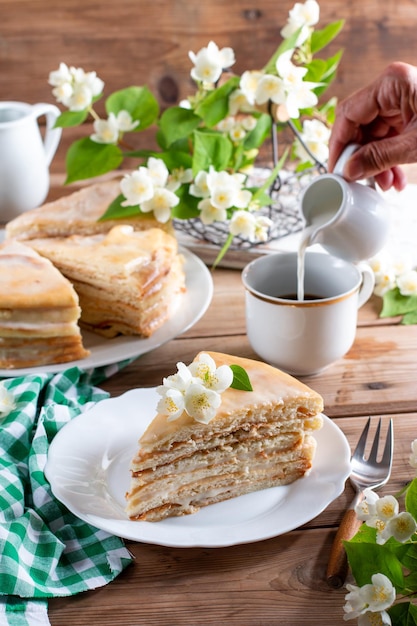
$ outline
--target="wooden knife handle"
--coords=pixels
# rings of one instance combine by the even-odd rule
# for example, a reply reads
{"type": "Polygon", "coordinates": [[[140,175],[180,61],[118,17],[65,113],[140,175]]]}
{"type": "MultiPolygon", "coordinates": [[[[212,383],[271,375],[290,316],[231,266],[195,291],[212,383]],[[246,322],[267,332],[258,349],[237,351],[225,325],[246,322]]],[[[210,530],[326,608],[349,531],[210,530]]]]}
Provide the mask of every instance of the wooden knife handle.
{"type": "Polygon", "coordinates": [[[349,509],[345,512],[332,545],[326,575],[327,583],[333,588],[339,588],[343,586],[347,575],[348,565],[347,557],[343,542],[350,539],[355,535],[362,523],[357,517],[354,509],[349,509]]]}

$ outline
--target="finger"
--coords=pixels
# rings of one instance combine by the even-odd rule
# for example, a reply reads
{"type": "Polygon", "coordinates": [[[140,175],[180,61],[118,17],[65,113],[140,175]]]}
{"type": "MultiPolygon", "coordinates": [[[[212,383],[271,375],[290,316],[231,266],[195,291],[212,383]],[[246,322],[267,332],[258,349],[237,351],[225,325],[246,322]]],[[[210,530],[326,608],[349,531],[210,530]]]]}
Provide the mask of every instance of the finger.
{"type": "MultiPolygon", "coordinates": [[[[364,178],[374,177],[401,164],[417,162],[417,146],[416,137],[417,131],[412,129],[408,132],[399,136],[387,138],[372,142],[360,147],[352,156],[347,163],[344,169],[344,174],[348,180],[358,180],[364,178]]],[[[401,185],[403,180],[398,170],[395,170],[394,180],[401,185]]]]}

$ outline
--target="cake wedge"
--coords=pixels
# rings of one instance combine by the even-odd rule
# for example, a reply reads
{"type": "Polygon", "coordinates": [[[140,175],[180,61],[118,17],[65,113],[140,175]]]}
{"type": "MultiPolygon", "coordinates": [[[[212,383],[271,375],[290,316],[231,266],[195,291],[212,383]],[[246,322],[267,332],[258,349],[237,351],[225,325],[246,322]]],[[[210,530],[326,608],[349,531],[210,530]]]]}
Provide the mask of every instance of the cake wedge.
{"type": "Polygon", "coordinates": [[[133,520],[158,521],[170,516],[184,515],[196,512],[202,507],[231,498],[267,488],[289,484],[303,477],[312,467],[316,445],[312,432],[321,428],[323,401],[320,395],[288,374],[262,362],[214,352],[199,353],[189,367],[178,363],[178,372],[164,380],[164,385],[158,388],[162,398],[158,405],[158,411],[139,441],[138,451],[131,463],[131,486],[126,496],[128,517],[133,520]],[[244,371],[248,376],[252,390],[248,391],[230,386],[220,393],[221,401],[210,394],[216,386],[225,366],[232,370],[244,371]],[[199,410],[212,402],[211,419],[201,418],[199,410]],[[187,402],[189,407],[197,407],[197,420],[192,410],[187,411],[187,402]]]}
{"type": "Polygon", "coordinates": [[[184,259],[178,250],[177,239],[157,227],[144,231],[135,231],[131,225],[114,226],[108,233],[85,236],[76,235],[60,238],[47,238],[28,240],[26,244],[51,261],[73,285],[78,295],[81,308],[80,326],[106,337],[113,337],[119,334],[149,337],[175,312],[185,288],[184,259]]]}

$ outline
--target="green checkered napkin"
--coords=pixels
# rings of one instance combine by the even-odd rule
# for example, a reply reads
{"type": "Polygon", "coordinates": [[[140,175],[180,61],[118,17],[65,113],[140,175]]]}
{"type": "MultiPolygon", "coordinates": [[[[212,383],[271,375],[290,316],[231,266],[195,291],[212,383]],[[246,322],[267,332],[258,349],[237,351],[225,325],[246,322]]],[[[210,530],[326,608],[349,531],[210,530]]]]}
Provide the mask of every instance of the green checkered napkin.
{"type": "Polygon", "coordinates": [[[0,415],[0,626],[45,626],[50,623],[47,614],[47,598],[67,596],[102,586],[113,580],[131,561],[131,557],[122,540],[87,524],[69,512],[66,507],[54,498],[43,472],[46,463],[49,445],[55,434],[71,419],[109,395],[94,386],[123,366],[126,362],[85,373],[74,367],[59,374],[37,374],[3,380],[0,384],[13,394],[17,406],[7,415],[0,415]]]}

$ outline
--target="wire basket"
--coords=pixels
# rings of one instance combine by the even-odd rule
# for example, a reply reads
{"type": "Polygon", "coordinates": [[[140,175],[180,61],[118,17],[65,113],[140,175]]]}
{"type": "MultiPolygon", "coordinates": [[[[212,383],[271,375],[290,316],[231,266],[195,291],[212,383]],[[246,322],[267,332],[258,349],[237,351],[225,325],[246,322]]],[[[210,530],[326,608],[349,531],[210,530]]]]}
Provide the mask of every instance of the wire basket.
{"type": "MultiPolygon", "coordinates": [[[[257,215],[269,217],[273,223],[268,232],[267,241],[253,241],[241,235],[235,236],[229,246],[229,250],[242,250],[249,249],[286,236],[301,230],[303,226],[303,220],[299,206],[301,193],[314,177],[326,171],[325,165],[317,160],[304,143],[298,131],[291,122],[287,125],[309,155],[313,166],[300,172],[281,171],[271,186],[269,191],[272,201],[271,205],[266,206],[257,211],[257,215]]],[[[174,219],[175,229],[195,239],[212,244],[221,248],[229,236],[229,223],[220,221],[207,225],[203,224],[200,218],[192,218],[185,220],[174,219]]],[[[266,168],[255,168],[248,182],[248,186],[262,186],[272,171],[266,168]]],[[[272,135],[273,164],[278,162],[278,127],[274,123],[272,135]]]]}

